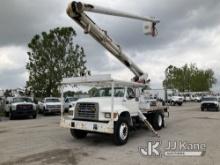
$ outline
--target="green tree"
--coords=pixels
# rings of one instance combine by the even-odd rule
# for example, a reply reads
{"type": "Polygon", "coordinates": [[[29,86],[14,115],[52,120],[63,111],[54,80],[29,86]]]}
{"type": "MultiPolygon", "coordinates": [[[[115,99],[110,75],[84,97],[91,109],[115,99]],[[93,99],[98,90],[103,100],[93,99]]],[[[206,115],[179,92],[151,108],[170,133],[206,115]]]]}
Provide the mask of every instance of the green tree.
{"type": "Polygon", "coordinates": [[[74,97],[75,93],[74,91],[68,91],[64,92],[64,97],[74,97]]]}
{"type": "Polygon", "coordinates": [[[163,85],[164,87],[173,89],[174,88],[179,90],[180,91],[209,91],[211,87],[215,84],[217,80],[216,79],[214,76],[214,73],[212,69],[202,70],[203,69],[198,69],[196,65],[195,64],[191,64],[189,65],[185,64],[184,66],[179,68],[175,66],[171,65],[166,68],[165,73],[165,80],[163,81],[163,85]]]}
{"type": "Polygon", "coordinates": [[[27,82],[26,87],[30,88],[36,97],[57,96],[59,95],[59,90],[58,88],[63,77],[79,76],[84,74],[87,72],[85,56],[84,49],[77,44],[74,44],[73,39],[76,35],[75,30],[70,27],[63,27],[61,28],[57,28],[53,29],[48,32],[42,32],[41,35],[36,34],[28,45],[30,51],[27,53],[29,57],[29,61],[26,66],[29,73],[29,79],[27,82]]]}
{"type": "Polygon", "coordinates": [[[95,87],[91,88],[88,92],[89,96],[94,96],[98,91],[99,90],[95,87]]]}

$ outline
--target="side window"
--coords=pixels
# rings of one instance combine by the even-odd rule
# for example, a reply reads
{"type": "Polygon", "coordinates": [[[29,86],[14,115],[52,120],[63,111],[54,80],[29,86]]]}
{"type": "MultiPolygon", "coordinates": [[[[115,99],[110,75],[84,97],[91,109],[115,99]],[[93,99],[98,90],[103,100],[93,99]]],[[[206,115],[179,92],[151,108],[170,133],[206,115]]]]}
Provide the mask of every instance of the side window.
{"type": "Polygon", "coordinates": [[[135,94],[132,88],[128,88],[127,91],[127,97],[128,99],[132,99],[135,98],[135,94]]]}
{"type": "Polygon", "coordinates": [[[68,103],[69,101],[68,97],[66,100],[65,98],[65,103],[68,103]]]}

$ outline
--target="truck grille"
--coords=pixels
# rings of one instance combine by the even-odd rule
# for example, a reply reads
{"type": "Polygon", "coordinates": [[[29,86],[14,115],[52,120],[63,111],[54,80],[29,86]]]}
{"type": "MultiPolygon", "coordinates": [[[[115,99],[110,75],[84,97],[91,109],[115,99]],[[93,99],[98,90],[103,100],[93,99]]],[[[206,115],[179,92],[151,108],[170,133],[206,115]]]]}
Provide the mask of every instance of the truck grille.
{"type": "Polygon", "coordinates": [[[156,101],[151,101],[150,104],[150,106],[156,106],[156,101]]]}
{"type": "Polygon", "coordinates": [[[77,103],[76,105],[74,118],[77,119],[83,119],[94,120],[98,120],[99,109],[98,108],[98,103],[77,103]]]}
{"type": "Polygon", "coordinates": [[[16,111],[29,111],[33,110],[33,105],[29,105],[23,104],[25,105],[21,104],[16,106],[16,111]]]}
{"type": "Polygon", "coordinates": [[[61,105],[47,105],[46,107],[49,109],[60,109],[61,107],[61,105]]]}
{"type": "Polygon", "coordinates": [[[218,106],[214,103],[203,103],[202,106],[202,108],[216,108],[218,106]]]}

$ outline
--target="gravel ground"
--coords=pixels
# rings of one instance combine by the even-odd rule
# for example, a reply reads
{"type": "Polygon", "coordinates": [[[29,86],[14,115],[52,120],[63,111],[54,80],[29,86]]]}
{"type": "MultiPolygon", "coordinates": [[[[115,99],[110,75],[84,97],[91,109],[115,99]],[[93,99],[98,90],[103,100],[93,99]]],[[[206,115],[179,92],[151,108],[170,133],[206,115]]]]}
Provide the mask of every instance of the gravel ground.
{"type": "Polygon", "coordinates": [[[0,164],[3,165],[20,164],[25,165],[54,164],[52,165],[61,164],[85,165],[92,164],[99,165],[108,164],[143,165],[150,164],[154,165],[158,164],[181,165],[189,164],[196,165],[218,165],[220,161],[220,145],[219,141],[220,135],[220,112],[201,112],[197,103],[187,103],[180,107],[170,107],[170,116],[167,120],[167,127],[159,131],[160,137],[159,139],[154,137],[150,131],[144,128],[131,132],[128,143],[123,146],[114,146],[109,135],[93,134],[89,135],[86,139],[80,140],[73,139],[68,129],[62,128],[59,127],[59,116],[41,116],[39,115],[37,119],[19,119],[10,121],[6,118],[2,118],[0,121],[0,164]],[[200,157],[149,157],[141,155],[138,149],[141,146],[146,146],[146,142],[152,140],[160,140],[162,144],[161,148],[164,149],[167,142],[176,140],[179,141],[186,141],[190,143],[206,143],[206,152],[204,156],[200,157]]]}

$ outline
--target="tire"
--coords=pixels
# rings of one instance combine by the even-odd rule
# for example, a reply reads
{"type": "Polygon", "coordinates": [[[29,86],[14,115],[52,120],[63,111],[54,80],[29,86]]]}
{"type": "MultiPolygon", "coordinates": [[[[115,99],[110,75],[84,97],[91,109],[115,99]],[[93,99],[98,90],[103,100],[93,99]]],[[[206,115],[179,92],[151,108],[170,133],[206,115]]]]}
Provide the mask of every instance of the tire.
{"type": "Polygon", "coordinates": [[[70,132],[73,137],[77,139],[82,139],[86,137],[88,133],[88,132],[82,130],[70,129],[70,132]]]}
{"type": "Polygon", "coordinates": [[[42,113],[45,117],[47,114],[45,108],[43,108],[43,111],[42,113]]]}
{"type": "Polygon", "coordinates": [[[162,127],[166,124],[164,124],[164,118],[162,114],[163,113],[155,113],[153,116],[152,122],[151,123],[152,125],[155,130],[159,130],[163,128],[162,127]]]}
{"type": "Polygon", "coordinates": [[[12,120],[14,119],[14,116],[12,112],[10,110],[9,115],[9,119],[12,120]]]}
{"type": "Polygon", "coordinates": [[[32,119],[35,119],[37,118],[37,113],[36,113],[35,114],[34,113],[32,117],[34,118],[32,119]]]}
{"type": "Polygon", "coordinates": [[[179,106],[182,106],[182,103],[178,103],[179,106]]]}
{"type": "Polygon", "coordinates": [[[201,107],[201,111],[204,111],[203,107],[202,109],[201,107]]]}
{"type": "Polygon", "coordinates": [[[127,143],[129,135],[129,127],[128,120],[125,118],[119,118],[117,122],[115,122],[114,127],[114,129],[113,140],[116,145],[122,145],[127,143]]]}

